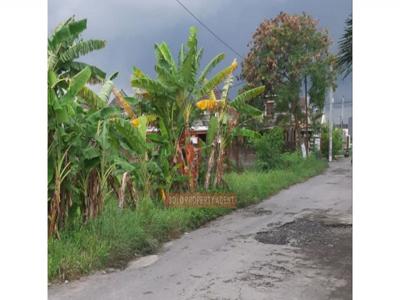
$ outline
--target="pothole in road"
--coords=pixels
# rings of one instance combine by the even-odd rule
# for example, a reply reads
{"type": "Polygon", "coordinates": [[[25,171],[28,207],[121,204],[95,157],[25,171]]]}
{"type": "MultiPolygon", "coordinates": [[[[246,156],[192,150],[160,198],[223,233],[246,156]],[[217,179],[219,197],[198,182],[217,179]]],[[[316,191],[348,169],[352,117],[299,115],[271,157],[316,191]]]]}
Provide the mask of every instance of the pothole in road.
{"type": "Polygon", "coordinates": [[[270,210],[268,210],[260,208],[258,210],[257,208],[254,212],[255,215],[268,215],[272,214],[272,211],[270,210]]]}
{"type": "Polygon", "coordinates": [[[260,242],[265,244],[288,245],[301,248],[311,246],[319,246],[334,247],[336,241],[335,238],[343,232],[351,232],[352,224],[334,223],[325,223],[319,220],[311,220],[304,218],[299,218],[292,222],[286,223],[276,228],[266,231],[256,233],[255,239],[260,242]]]}
{"type": "Polygon", "coordinates": [[[255,208],[251,209],[245,211],[245,215],[248,216],[253,217],[251,216],[256,216],[269,215],[273,213],[271,212],[273,211],[262,208],[255,208]]]}
{"type": "Polygon", "coordinates": [[[348,172],[349,171],[348,169],[340,168],[335,168],[337,169],[332,169],[331,172],[337,174],[344,174],[348,172]]]}
{"type": "Polygon", "coordinates": [[[292,222],[284,224],[267,231],[257,233],[255,239],[260,242],[265,244],[286,245],[297,247],[301,252],[307,266],[313,268],[320,268],[330,270],[333,278],[338,278],[346,283],[345,285],[332,291],[330,299],[351,299],[352,283],[352,232],[351,217],[335,217],[317,214],[296,219],[292,222]],[[307,259],[313,263],[307,263],[307,259]]]}

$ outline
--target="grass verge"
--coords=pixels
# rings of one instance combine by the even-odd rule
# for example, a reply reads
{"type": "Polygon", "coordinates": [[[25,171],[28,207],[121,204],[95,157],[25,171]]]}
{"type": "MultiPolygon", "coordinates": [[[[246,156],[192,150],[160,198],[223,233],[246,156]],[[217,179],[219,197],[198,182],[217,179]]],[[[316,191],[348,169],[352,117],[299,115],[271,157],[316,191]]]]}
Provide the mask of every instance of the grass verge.
{"type": "MultiPolygon", "coordinates": [[[[163,242],[179,237],[182,233],[196,228],[207,222],[231,211],[230,209],[220,209],[216,208],[204,209],[166,209],[155,207],[150,201],[136,211],[118,209],[114,201],[108,201],[103,214],[96,219],[83,226],[79,226],[62,232],[60,240],[48,239],[48,275],[49,281],[73,279],[97,269],[108,267],[123,267],[128,261],[136,256],[149,254],[157,250],[163,242]]],[[[240,174],[232,173],[226,175],[225,180],[231,191],[237,193],[239,207],[243,207],[260,201],[286,187],[320,173],[327,167],[327,162],[310,158],[306,160],[296,160],[288,165],[283,169],[266,172],[254,171],[246,171],[240,174]]]]}

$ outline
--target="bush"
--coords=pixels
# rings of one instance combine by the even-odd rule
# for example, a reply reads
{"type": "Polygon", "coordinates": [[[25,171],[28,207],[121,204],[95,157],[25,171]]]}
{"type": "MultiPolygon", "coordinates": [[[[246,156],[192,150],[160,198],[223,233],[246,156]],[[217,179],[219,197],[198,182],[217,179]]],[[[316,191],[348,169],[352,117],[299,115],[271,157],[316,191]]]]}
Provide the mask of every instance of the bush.
{"type": "Polygon", "coordinates": [[[300,152],[296,151],[297,152],[288,152],[281,154],[280,158],[281,162],[281,166],[283,169],[287,169],[292,168],[302,163],[304,160],[300,152]]]}
{"type": "MultiPolygon", "coordinates": [[[[342,143],[343,145],[341,129],[336,128],[333,130],[332,139],[332,156],[334,157],[339,154],[342,149],[342,143]]],[[[324,126],[323,128],[322,126],[321,141],[321,153],[324,158],[328,158],[329,156],[329,130],[328,126],[324,126]]]]}
{"type": "Polygon", "coordinates": [[[281,153],[283,152],[284,142],[284,133],[282,128],[276,127],[267,132],[263,134],[261,138],[257,139],[254,143],[255,149],[256,150],[257,166],[264,170],[270,170],[281,166],[281,153]]]}

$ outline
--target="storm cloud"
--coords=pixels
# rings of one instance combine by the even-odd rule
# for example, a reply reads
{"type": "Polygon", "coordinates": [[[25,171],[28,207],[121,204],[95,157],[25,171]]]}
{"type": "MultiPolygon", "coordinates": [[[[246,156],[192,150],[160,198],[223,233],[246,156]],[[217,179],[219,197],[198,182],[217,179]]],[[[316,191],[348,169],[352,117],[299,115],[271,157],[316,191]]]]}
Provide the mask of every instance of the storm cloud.
{"type": "MultiPolygon", "coordinates": [[[[119,71],[119,76],[116,81],[117,85],[125,90],[128,94],[132,93],[129,82],[133,66],[137,66],[150,75],[154,75],[154,44],[163,41],[168,43],[175,54],[181,43],[186,40],[189,27],[193,25],[199,29],[199,45],[205,48],[203,63],[222,51],[226,54],[225,65],[230,63],[237,55],[220,42],[206,30],[174,0],[148,0],[142,1],[116,0],[112,1],[100,0],[49,0],[48,5],[48,33],[59,23],[70,16],[74,15],[78,18],[88,18],[88,26],[83,37],[103,39],[107,41],[106,48],[92,53],[86,56],[82,60],[100,67],[108,73],[119,71]]],[[[245,1],[233,0],[180,0],[190,10],[225,41],[244,57],[248,50],[247,45],[250,41],[253,33],[259,24],[265,19],[272,18],[282,11],[298,14],[304,12],[319,20],[320,27],[328,30],[332,41],[331,51],[337,52],[337,42],[343,33],[345,20],[352,12],[352,0],[249,0],[245,1]]],[[[351,75],[343,81],[339,79],[335,95],[338,99],[344,96],[347,102],[352,100],[352,94],[351,75]]]]}

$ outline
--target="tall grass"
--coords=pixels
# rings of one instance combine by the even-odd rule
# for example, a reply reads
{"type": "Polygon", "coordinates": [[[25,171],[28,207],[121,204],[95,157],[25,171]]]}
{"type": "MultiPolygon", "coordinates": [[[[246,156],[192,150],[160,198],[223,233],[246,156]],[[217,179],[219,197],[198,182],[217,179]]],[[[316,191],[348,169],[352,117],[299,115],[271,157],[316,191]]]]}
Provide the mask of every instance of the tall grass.
{"type": "Polygon", "coordinates": [[[48,239],[48,276],[50,280],[57,279],[61,280],[75,278],[94,270],[104,267],[114,267],[119,268],[124,267],[126,262],[135,257],[151,253],[158,249],[163,242],[179,237],[184,232],[199,227],[204,223],[228,212],[228,209],[164,209],[155,207],[150,204],[148,208],[136,211],[118,209],[116,201],[109,200],[102,215],[87,224],[61,232],[61,239],[48,239]]]}
{"type": "Polygon", "coordinates": [[[327,165],[326,161],[318,160],[312,156],[306,160],[301,159],[297,154],[289,154],[284,159],[284,164],[287,166],[282,169],[278,169],[267,172],[263,172],[255,170],[249,170],[240,174],[236,173],[230,173],[225,176],[225,180],[232,191],[236,193],[238,198],[238,206],[243,207],[260,201],[297,182],[301,182],[310,177],[319,174],[325,169],[327,165]]]}
{"type": "MultiPolygon", "coordinates": [[[[141,255],[149,254],[157,250],[163,242],[180,236],[183,232],[191,230],[217,217],[227,213],[232,210],[219,208],[207,209],[166,209],[158,207],[151,202],[144,201],[137,210],[120,210],[115,200],[109,199],[102,215],[84,225],[76,225],[61,232],[61,239],[48,239],[48,280],[58,280],[73,279],[97,269],[108,267],[124,267],[127,261],[141,255]]],[[[238,194],[238,207],[243,207],[258,202],[263,199],[294,183],[299,182],[324,170],[326,166],[326,162],[311,158],[306,160],[290,157],[291,161],[285,169],[267,172],[249,171],[240,174],[236,173],[227,174],[225,178],[230,190],[238,194]]]]}

